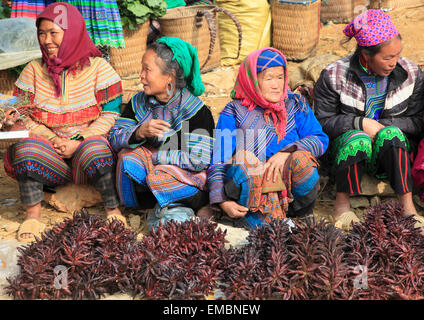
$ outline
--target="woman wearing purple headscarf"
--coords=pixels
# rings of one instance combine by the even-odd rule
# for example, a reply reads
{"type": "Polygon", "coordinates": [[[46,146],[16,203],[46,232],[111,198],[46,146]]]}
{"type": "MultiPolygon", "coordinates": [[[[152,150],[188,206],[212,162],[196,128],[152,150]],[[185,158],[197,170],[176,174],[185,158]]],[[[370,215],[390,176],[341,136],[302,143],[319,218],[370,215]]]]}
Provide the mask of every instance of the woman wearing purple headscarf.
{"type": "Polygon", "coordinates": [[[331,64],[324,69],[314,88],[314,102],[316,115],[331,140],[328,154],[336,184],[337,194],[333,216],[337,226],[348,228],[351,223],[360,221],[350,207],[350,195],[358,195],[362,193],[361,180],[363,173],[367,172],[379,178],[387,178],[403,207],[404,216],[414,214],[418,221],[423,221],[422,217],[418,216],[412,200],[411,160],[423,131],[422,113],[423,76],[419,67],[408,59],[401,57],[402,47],[401,36],[388,15],[381,10],[368,10],[354,19],[343,31],[348,38],[356,38],[357,48],[353,55],[341,59],[331,64]]]}

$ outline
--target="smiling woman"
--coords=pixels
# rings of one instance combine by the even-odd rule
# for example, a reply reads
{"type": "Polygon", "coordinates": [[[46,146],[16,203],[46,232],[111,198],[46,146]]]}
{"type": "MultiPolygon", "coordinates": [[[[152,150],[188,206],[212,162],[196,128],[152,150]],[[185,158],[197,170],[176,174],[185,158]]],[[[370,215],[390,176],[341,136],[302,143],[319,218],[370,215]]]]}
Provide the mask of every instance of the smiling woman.
{"type": "Polygon", "coordinates": [[[203,208],[202,212],[207,212],[208,196],[206,189],[206,170],[210,163],[213,139],[214,120],[208,107],[198,98],[204,91],[196,49],[190,44],[178,38],[170,37],[163,37],[149,45],[143,57],[140,79],[145,90],[134,95],[113,128],[109,140],[115,151],[119,152],[117,170],[117,189],[122,202],[129,207],[150,208],[156,205],[154,212],[166,212],[169,207],[181,212],[198,212],[203,208]]]}
{"type": "Polygon", "coordinates": [[[26,97],[35,105],[31,117],[25,117],[24,124],[30,132],[30,137],[22,140],[10,147],[5,156],[5,168],[7,173],[18,181],[22,203],[25,205],[27,215],[18,232],[18,240],[28,242],[40,236],[44,226],[41,222],[41,202],[44,197],[43,191],[72,181],[78,184],[92,184],[100,192],[109,219],[116,218],[126,223],[119,209],[119,201],[114,184],[115,159],[106,137],[115,120],[119,116],[122,99],[122,90],[120,78],[108,63],[102,58],[99,50],[95,47],[86,30],[84,20],[76,8],[66,3],[54,3],[49,6],[38,16],[36,23],[42,59],[32,61],[26,66],[15,84],[15,96],[26,97]],[[62,28],[53,22],[62,19],[64,11],[66,15],[67,27],[62,28]]]}
{"type": "Polygon", "coordinates": [[[57,25],[52,21],[46,19],[42,19],[38,27],[38,37],[40,45],[45,49],[47,53],[49,58],[57,57],[59,49],[63,39],[64,34],[64,30],[57,25]]]}

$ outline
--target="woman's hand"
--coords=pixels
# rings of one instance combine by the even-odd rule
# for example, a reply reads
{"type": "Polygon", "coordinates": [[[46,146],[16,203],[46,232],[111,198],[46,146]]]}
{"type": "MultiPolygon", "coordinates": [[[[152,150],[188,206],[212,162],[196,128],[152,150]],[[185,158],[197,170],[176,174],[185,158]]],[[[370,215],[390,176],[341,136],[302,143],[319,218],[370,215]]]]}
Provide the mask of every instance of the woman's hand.
{"type": "Polygon", "coordinates": [[[156,137],[160,140],[163,136],[164,132],[168,131],[170,127],[169,123],[163,120],[159,120],[153,119],[149,121],[144,123],[137,129],[136,134],[137,138],[140,140],[147,138],[156,137]]]}
{"type": "Polygon", "coordinates": [[[371,139],[373,142],[375,138],[375,137],[380,130],[385,127],[385,126],[375,120],[367,118],[364,118],[362,123],[363,129],[371,139]]]}
{"type": "Polygon", "coordinates": [[[275,154],[270,158],[269,158],[264,167],[264,173],[266,173],[265,177],[268,182],[271,178],[275,183],[277,181],[278,175],[282,175],[284,167],[286,161],[290,155],[290,153],[286,152],[278,152],[275,154]]]}
{"type": "Polygon", "coordinates": [[[238,204],[237,202],[233,201],[225,201],[218,204],[221,208],[229,217],[234,218],[240,218],[246,215],[249,209],[245,207],[238,204]]]}
{"type": "Polygon", "coordinates": [[[53,146],[55,150],[62,158],[66,159],[71,158],[81,143],[81,141],[77,140],[55,138],[52,142],[53,142],[53,146]]]}

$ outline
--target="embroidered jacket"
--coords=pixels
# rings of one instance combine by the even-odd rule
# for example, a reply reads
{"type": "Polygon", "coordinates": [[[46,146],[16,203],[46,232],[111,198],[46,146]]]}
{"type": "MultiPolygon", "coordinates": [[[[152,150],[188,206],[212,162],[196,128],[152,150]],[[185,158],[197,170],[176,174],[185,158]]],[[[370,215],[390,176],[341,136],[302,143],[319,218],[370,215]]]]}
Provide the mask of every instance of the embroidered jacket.
{"type": "Polygon", "coordinates": [[[158,150],[152,154],[152,164],[173,165],[192,171],[203,171],[209,166],[212,154],[214,122],[212,115],[208,107],[197,97],[193,95],[185,88],[175,94],[166,104],[162,104],[156,100],[152,96],[148,96],[143,92],[134,95],[111,131],[109,140],[113,149],[117,152],[124,148],[133,149],[143,144],[158,150]],[[171,126],[171,130],[164,134],[163,139],[149,138],[138,141],[135,134],[140,125],[152,119],[166,120],[171,126]]]}
{"type": "Polygon", "coordinates": [[[102,58],[90,58],[90,65],[74,73],[66,71],[62,72],[62,95],[56,98],[53,81],[48,73],[46,66],[41,64],[41,59],[31,61],[24,69],[15,84],[15,95],[20,96],[28,95],[30,100],[37,105],[32,114],[31,118],[27,118],[25,122],[26,127],[34,134],[40,135],[50,139],[61,137],[73,139],[80,137],[86,138],[95,135],[106,135],[112,127],[116,119],[120,114],[120,109],[122,101],[122,89],[120,77],[108,63],[102,58]]]}

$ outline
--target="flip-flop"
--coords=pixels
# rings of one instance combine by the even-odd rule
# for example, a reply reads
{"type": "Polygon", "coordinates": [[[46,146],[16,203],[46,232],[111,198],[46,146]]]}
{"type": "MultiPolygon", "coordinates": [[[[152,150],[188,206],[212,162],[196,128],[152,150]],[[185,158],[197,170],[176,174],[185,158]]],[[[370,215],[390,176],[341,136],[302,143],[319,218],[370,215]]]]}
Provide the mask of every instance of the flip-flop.
{"type": "Polygon", "coordinates": [[[360,222],[360,220],[353,211],[346,211],[336,218],[335,219],[335,227],[347,230],[351,229],[351,223],[354,222],[360,222]]]}
{"type": "Polygon", "coordinates": [[[126,219],[123,215],[114,213],[109,215],[108,214],[107,219],[110,223],[111,222],[115,219],[120,221],[124,224],[125,228],[128,228],[128,225],[126,219]]]}
{"type": "Polygon", "coordinates": [[[32,218],[24,221],[20,226],[18,231],[17,236],[18,241],[28,243],[36,241],[35,237],[40,238],[42,233],[45,229],[46,225],[41,222],[41,221],[37,219],[32,218]],[[31,234],[31,236],[29,237],[22,237],[23,234],[31,234]]]}

